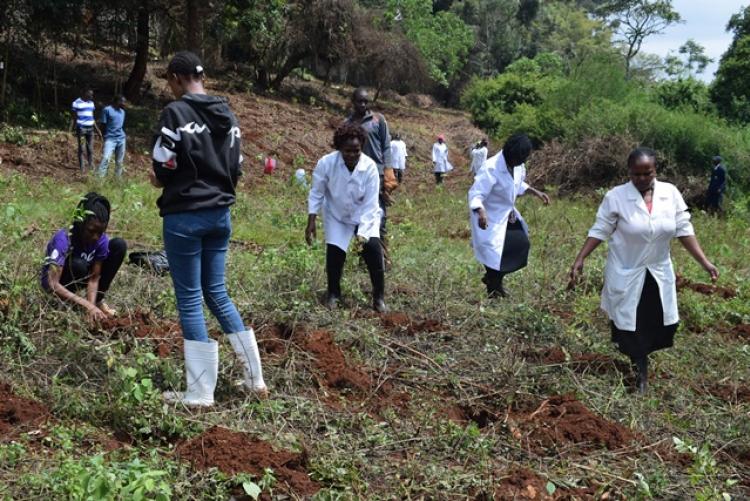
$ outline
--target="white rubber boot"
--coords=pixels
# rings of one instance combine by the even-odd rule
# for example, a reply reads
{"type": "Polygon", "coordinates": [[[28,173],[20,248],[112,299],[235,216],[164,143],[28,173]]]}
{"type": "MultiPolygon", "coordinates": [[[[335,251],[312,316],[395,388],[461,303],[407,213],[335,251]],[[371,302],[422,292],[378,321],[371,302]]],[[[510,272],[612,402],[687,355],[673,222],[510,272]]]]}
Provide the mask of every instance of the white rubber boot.
{"type": "Polygon", "coordinates": [[[210,338],[207,342],[184,340],[184,352],[187,392],[163,392],[163,398],[167,401],[173,403],[180,403],[189,407],[208,407],[214,404],[214,391],[217,383],[218,369],[218,342],[210,338]]]}
{"type": "Polygon", "coordinates": [[[228,334],[227,337],[238,357],[242,362],[244,369],[245,377],[243,383],[246,388],[251,391],[256,393],[259,397],[264,398],[268,396],[268,391],[263,378],[261,363],[257,343],[253,329],[251,329],[238,333],[228,334]]]}

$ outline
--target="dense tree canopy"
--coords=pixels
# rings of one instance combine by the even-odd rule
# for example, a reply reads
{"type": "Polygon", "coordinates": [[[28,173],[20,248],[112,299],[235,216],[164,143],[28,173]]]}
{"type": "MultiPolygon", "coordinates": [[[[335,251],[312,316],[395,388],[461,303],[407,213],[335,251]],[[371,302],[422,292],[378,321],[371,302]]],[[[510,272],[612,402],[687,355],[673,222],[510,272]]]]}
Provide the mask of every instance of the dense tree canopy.
{"type": "Polygon", "coordinates": [[[733,16],[727,26],[727,31],[734,32],[733,40],[727,52],[722,56],[714,85],[711,94],[712,99],[721,113],[731,119],[746,123],[750,122],[750,6],[733,16]]]}

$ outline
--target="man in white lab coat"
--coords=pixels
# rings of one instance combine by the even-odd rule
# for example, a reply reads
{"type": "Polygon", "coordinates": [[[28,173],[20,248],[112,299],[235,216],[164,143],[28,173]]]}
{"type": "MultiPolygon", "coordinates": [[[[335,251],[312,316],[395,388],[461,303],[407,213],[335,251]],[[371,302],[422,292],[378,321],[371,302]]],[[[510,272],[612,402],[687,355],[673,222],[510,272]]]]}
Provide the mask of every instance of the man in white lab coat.
{"type": "Polygon", "coordinates": [[[675,275],[670,254],[670,245],[673,238],[677,238],[691,255],[709,274],[714,282],[718,277],[718,270],[705,256],[696,238],[687,207],[680,193],[674,185],[656,180],[656,153],[648,148],[636,148],[627,159],[630,181],[614,188],[606,194],[597,212],[596,220],[570,271],[571,285],[581,275],[586,257],[604,241],[609,241],[601,305],[610,318],[612,340],[621,352],[629,356],[637,371],[639,392],[645,393],[648,379],[648,356],[651,352],[672,346],[679,319],[677,307],[675,275]]]}
{"type": "Polygon", "coordinates": [[[398,183],[401,184],[406,167],[406,163],[408,155],[405,142],[401,138],[400,134],[394,132],[391,142],[391,154],[393,161],[393,167],[398,183]]]}
{"type": "Polygon", "coordinates": [[[476,259],[485,266],[486,273],[482,280],[486,285],[489,298],[507,296],[502,280],[506,274],[516,271],[526,266],[530,245],[528,237],[528,227],[515,206],[516,198],[528,192],[541,199],[545,205],[549,204],[549,197],[544,193],[528,185],[525,181],[525,168],[524,163],[530,154],[533,145],[525,134],[517,134],[507,140],[501,152],[487,160],[480,169],[469,192],[470,219],[472,231],[472,245],[476,259]]]}
{"type": "Polygon", "coordinates": [[[366,140],[366,133],[357,123],[346,122],[335,131],[333,143],[336,150],[321,158],[314,169],[312,184],[308,200],[308,223],[305,233],[306,242],[311,245],[316,236],[316,216],[323,208],[326,246],[326,269],[328,281],[327,306],[332,309],[337,308],[341,295],[341,280],[347,252],[351,239],[355,237],[368,269],[372,285],[372,304],[374,309],[381,313],[388,310],[384,302],[384,262],[382,245],[380,241],[380,224],[382,213],[378,201],[380,190],[380,178],[377,166],[373,160],[361,152],[366,140]]]}
{"type": "Polygon", "coordinates": [[[445,142],[445,136],[441,134],[437,137],[437,141],[433,144],[432,153],[432,158],[434,169],[434,173],[437,185],[441,185],[443,182],[443,178],[444,174],[453,170],[453,167],[449,161],[448,148],[447,144],[445,142]]]}

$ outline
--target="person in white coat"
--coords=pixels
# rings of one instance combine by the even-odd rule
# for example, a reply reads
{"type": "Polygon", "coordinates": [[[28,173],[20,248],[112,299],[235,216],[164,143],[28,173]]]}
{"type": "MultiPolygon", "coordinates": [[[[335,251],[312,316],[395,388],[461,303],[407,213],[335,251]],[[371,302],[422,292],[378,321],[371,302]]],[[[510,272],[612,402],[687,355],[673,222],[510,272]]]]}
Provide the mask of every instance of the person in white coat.
{"type": "Polygon", "coordinates": [[[584,262],[588,255],[604,241],[609,241],[601,303],[602,308],[610,317],[612,340],[621,352],[629,356],[636,368],[638,390],[642,393],[646,392],[648,377],[648,356],[651,352],[672,346],[679,319],[677,307],[675,275],[670,254],[670,241],[677,237],[691,255],[709,274],[714,282],[719,276],[718,270],[705,256],[695,235],[688,210],[681,194],[674,185],[656,180],[655,152],[647,148],[639,148],[632,151],[627,160],[630,181],[614,188],[606,194],[597,212],[596,220],[570,270],[571,286],[583,272],[584,262]]]}
{"type": "Polygon", "coordinates": [[[477,174],[468,196],[472,234],[472,245],[476,259],[485,266],[486,272],[482,280],[486,287],[489,298],[504,297],[508,294],[503,287],[503,279],[506,274],[516,271],[526,266],[530,244],[528,237],[528,227],[515,206],[516,198],[528,192],[541,199],[546,206],[549,202],[549,196],[525,183],[525,168],[524,163],[530,154],[533,145],[525,134],[516,134],[508,139],[500,152],[486,161],[477,174]]]}
{"type": "Polygon", "coordinates": [[[406,163],[408,155],[405,142],[401,138],[400,134],[394,133],[390,144],[391,148],[391,154],[393,163],[393,167],[398,183],[401,184],[406,167],[406,163]]]}
{"type": "Polygon", "coordinates": [[[334,133],[333,143],[336,150],[326,155],[319,160],[313,172],[312,185],[308,200],[308,222],[305,234],[306,241],[310,246],[316,237],[316,216],[323,208],[326,246],[326,268],[328,284],[326,304],[331,309],[337,308],[341,295],[340,284],[348,248],[352,237],[356,237],[369,272],[373,288],[372,292],[373,308],[380,313],[387,311],[384,299],[384,277],[385,267],[382,245],[380,241],[380,221],[382,214],[378,201],[380,190],[380,179],[376,163],[361,151],[366,139],[365,131],[357,124],[349,122],[340,126],[334,133]]]}
{"type": "Polygon", "coordinates": [[[443,134],[441,134],[437,137],[437,141],[433,144],[432,153],[432,158],[434,169],[433,168],[437,186],[443,184],[443,178],[444,174],[453,170],[453,167],[449,161],[448,152],[448,147],[445,142],[445,138],[443,134]]]}
{"type": "Polygon", "coordinates": [[[470,167],[472,175],[476,176],[479,170],[482,166],[486,160],[488,155],[488,150],[487,146],[488,144],[486,139],[482,139],[479,143],[477,143],[471,151],[471,163],[470,167]]]}

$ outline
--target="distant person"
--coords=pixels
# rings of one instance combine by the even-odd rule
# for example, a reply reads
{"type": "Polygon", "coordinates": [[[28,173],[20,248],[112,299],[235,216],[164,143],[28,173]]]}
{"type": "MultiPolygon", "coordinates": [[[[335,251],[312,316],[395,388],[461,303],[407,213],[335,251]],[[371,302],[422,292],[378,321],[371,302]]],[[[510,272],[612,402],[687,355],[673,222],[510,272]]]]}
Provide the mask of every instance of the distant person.
{"type": "Polygon", "coordinates": [[[393,160],[393,167],[398,183],[401,184],[406,167],[408,154],[405,142],[402,140],[400,134],[394,134],[390,144],[391,146],[391,153],[393,160]]]}
{"type": "Polygon", "coordinates": [[[54,233],[46,248],[46,252],[41,274],[41,285],[43,289],[50,292],[65,301],[76,304],[85,309],[91,321],[99,321],[115,315],[115,311],[103,301],[124,259],[127,248],[126,242],[120,238],[110,239],[106,232],[110,219],[110,203],[106,198],[91,191],[83,197],[77,206],[70,229],[61,229],[54,233]],[[83,288],[86,292],[83,297],[76,293],[83,288]]]}
{"type": "Polygon", "coordinates": [[[705,256],[694,233],[690,214],[681,194],[674,185],[656,180],[656,167],[655,152],[647,148],[637,148],[631,152],[627,160],[630,181],[614,188],[606,194],[597,212],[596,220],[570,270],[571,285],[582,274],[586,257],[603,242],[608,241],[608,250],[601,301],[601,306],[610,318],[612,340],[621,352],[629,356],[636,369],[638,390],[642,393],[646,392],[648,379],[648,356],[651,352],[673,346],[673,338],[679,322],[674,271],[670,254],[670,245],[673,238],[678,238],[683,246],[708,273],[714,282],[720,274],[717,269],[705,256]]]}
{"type": "Polygon", "coordinates": [[[316,215],[323,210],[326,247],[326,271],[328,283],[326,305],[331,309],[336,308],[341,298],[341,279],[348,249],[352,238],[356,238],[369,272],[372,285],[372,307],[380,313],[388,311],[384,301],[385,280],[384,275],[385,267],[379,230],[382,211],[377,203],[380,191],[377,166],[371,158],[362,153],[362,146],[368,140],[365,131],[355,123],[348,122],[340,126],[334,133],[333,144],[336,151],[326,155],[319,160],[313,174],[313,180],[308,202],[308,223],[305,232],[306,241],[311,246],[316,236],[316,215]]]}
{"type": "Polygon", "coordinates": [[[305,190],[309,188],[309,183],[306,174],[305,170],[302,168],[298,168],[295,172],[293,180],[294,180],[295,185],[305,190]]]}
{"type": "Polygon", "coordinates": [[[203,310],[203,300],[217,320],[244,368],[244,387],[259,397],[266,397],[268,392],[263,376],[258,347],[253,329],[246,326],[226,290],[225,263],[231,231],[230,207],[236,200],[235,189],[241,173],[242,156],[239,124],[224,98],[208,95],[203,87],[204,71],[200,60],[193,52],[183,51],[174,56],[166,70],[167,83],[176,99],[165,107],[160,117],[153,149],[153,169],[150,175],[152,184],[164,190],[157,201],[163,221],[163,238],[175,293],[184,340],[184,353],[187,387],[185,392],[165,392],[164,397],[167,401],[202,407],[213,405],[218,373],[218,343],[209,337],[203,310]]]}
{"type": "Polygon", "coordinates": [[[488,144],[486,139],[482,139],[472,148],[471,155],[471,163],[470,167],[472,175],[476,176],[479,170],[487,159],[488,151],[487,145],[488,144]]]}
{"type": "Polygon", "coordinates": [[[88,89],[83,92],[82,97],[77,98],[72,104],[72,112],[73,116],[71,121],[70,130],[75,130],[78,147],[78,156],[80,173],[84,173],[84,165],[83,161],[84,147],[89,171],[93,171],[93,134],[95,130],[101,138],[102,135],[96,124],[94,117],[95,107],[93,100],[94,95],[93,90],[88,89]]]}
{"type": "Polygon", "coordinates": [[[525,134],[516,134],[508,139],[499,153],[486,161],[477,174],[468,195],[472,233],[472,245],[476,259],[485,267],[486,272],[482,280],[486,287],[488,298],[507,297],[503,284],[504,276],[526,267],[530,245],[528,234],[528,227],[515,206],[517,198],[528,192],[539,198],[547,206],[550,200],[546,194],[528,185],[525,181],[526,172],[524,164],[531,152],[532,146],[531,142],[525,134]]]}
{"type": "Polygon", "coordinates": [[[453,167],[449,161],[448,145],[445,142],[445,136],[441,133],[437,138],[436,142],[433,144],[432,153],[433,170],[435,175],[436,185],[441,185],[443,182],[443,178],[446,173],[452,171],[453,167]]]}
{"type": "Polygon", "coordinates": [[[713,168],[711,174],[709,185],[707,190],[706,199],[707,209],[711,212],[722,212],[723,198],[726,188],[726,170],[722,163],[722,158],[716,155],[713,159],[713,168]]]}
{"type": "Polygon", "coordinates": [[[368,91],[361,86],[352,93],[352,112],[345,121],[360,125],[366,133],[366,140],[361,150],[375,162],[380,176],[380,190],[379,203],[382,213],[380,224],[380,240],[383,247],[385,262],[390,266],[390,260],[387,245],[387,207],[392,204],[391,192],[397,188],[398,184],[393,167],[394,165],[390,147],[391,139],[387,122],[384,116],[379,113],[373,113],[369,108],[370,99],[368,91]]]}
{"type": "Polygon", "coordinates": [[[114,154],[115,158],[116,169],[115,173],[118,178],[122,177],[123,169],[123,164],[126,148],[126,136],[124,129],[126,99],[122,95],[117,95],[113,100],[112,105],[105,107],[102,112],[100,123],[102,124],[104,140],[103,155],[101,162],[98,168],[98,174],[101,178],[106,176],[112,155],[114,154]]]}

